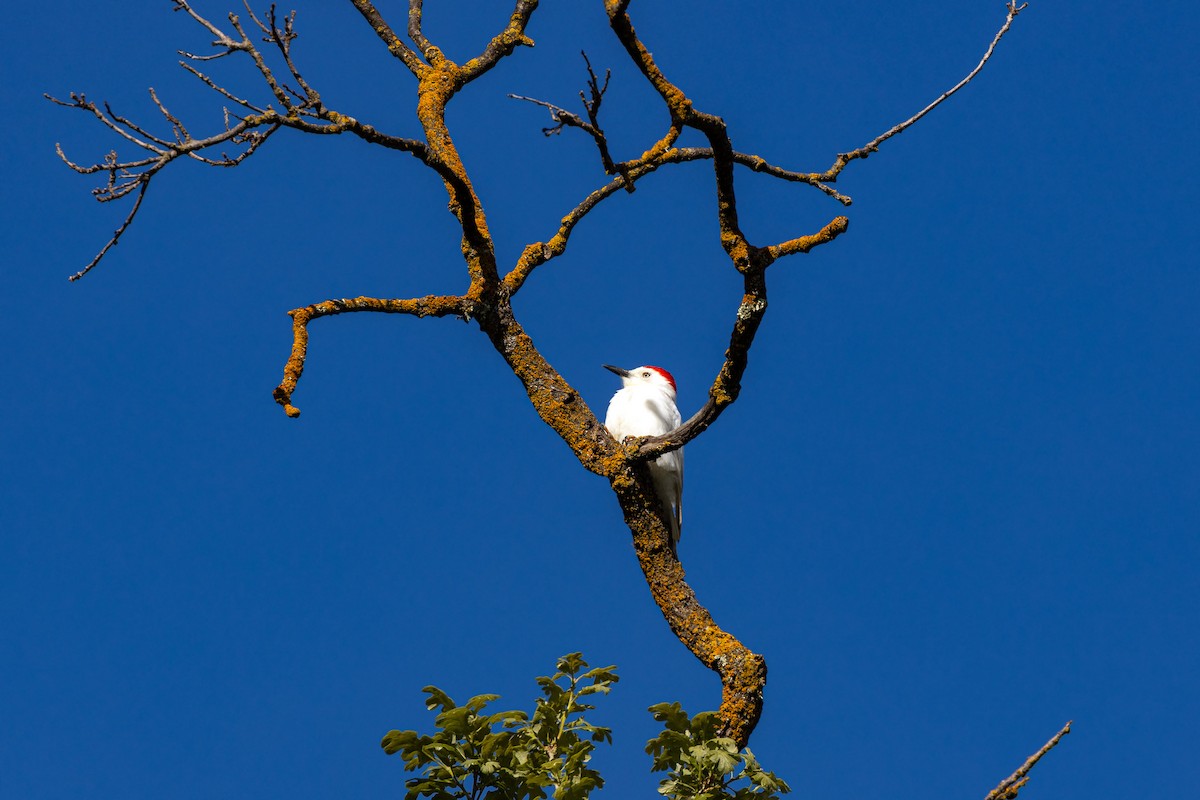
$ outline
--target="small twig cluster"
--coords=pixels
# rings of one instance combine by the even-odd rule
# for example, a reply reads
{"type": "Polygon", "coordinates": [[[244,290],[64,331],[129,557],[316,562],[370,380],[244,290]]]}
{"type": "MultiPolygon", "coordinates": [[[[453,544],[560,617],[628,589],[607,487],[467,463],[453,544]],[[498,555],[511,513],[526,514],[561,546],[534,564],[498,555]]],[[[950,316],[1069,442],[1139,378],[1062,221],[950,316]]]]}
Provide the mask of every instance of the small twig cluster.
{"type": "MultiPolygon", "coordinates": [[[[587,115],[587,120],[563,108],[542,100],[515,94],[508,94],[509,98],[525,101],[547,108],[550,112],[554,126],[542,128],[543,135],[550,136],[559,134],[567,127],[578,128],[591,135],[597,147],[605,173],[613,174],[619,171],[612,159],[606,137],[599,123],[599,113],[604,96],[607,91],[611,77],[611,69],[605,71],[603,85],[599,80],[586,53],[581,51],[588,73],[588,95],[581,90],[579,94],[587,115]]],[[[626,170],[621,172],[626,179],[625,188],[631,193],[634,189],[634,183],[626,170]]]]}
{"type": "Polygon", "coordinates": [[[132,224],[153,178],[169,164],[182,156],[212,167],[237,167],[281,128],[288,127],[311,133],[338,133],[350,131],[393,149],[406,150],[421,158],[425,146],[416,141],[382,135],[324,107],[319,94],[306,81],[293,61],[292,44],[296,37],[294,11],[280,19],[273,4],[262,18],[246,4],[246,13],[266,43],[275,46],[292,81],[280,80],[236,13],[227,15],[232,35],[199,14],[187,0],[172,0],[174,11],[183,11],[212,35],[215,52],[203,55],[180,50],[180,66],[233,105],[223,108],[223,130],[197,139],[181,119],[167,108],[152,87],[148,95],[171,132],[157,136],[145,126],[115,112],[108,103],[98,104],[73,91],[66,101],[46,95],[55,104],[86,111],[121,138],[147,154],[123,160],[114,149],[97,163],[83,164],[70,160],[57,144],[56,153],[72,169],[82,174],[105,173],[106,182],[92,191],[100,203],[120,199],[136,192],[136,200],[128,215],[95,257],[69,279],[75,281],[95,267],[132,224]],[[233,93],[194,65],[226,57],[237,52],[248,55],[274,100],[260,105],[233,93]]]}

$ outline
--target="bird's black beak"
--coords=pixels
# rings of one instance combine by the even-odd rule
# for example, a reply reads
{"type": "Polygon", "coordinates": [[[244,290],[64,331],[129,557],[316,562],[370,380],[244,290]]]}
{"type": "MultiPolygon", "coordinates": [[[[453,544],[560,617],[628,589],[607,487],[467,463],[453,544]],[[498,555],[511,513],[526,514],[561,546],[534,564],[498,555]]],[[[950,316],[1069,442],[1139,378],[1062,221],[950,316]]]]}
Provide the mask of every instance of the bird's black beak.
{"type": "Polygon", "coordinates": [[[623,378],[627,378],[630,374],[628,370],[611,365],[606,364],[602,366],[606,369],[623,378]]]}

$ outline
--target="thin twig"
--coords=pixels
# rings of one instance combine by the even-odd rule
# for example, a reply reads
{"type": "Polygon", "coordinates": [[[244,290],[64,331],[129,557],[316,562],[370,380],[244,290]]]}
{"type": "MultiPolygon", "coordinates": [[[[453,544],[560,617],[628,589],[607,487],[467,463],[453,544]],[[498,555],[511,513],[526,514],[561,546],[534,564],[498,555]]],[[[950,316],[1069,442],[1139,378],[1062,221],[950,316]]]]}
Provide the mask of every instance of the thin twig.
{"type": "Polygon", "coordinates": [[[140,189],[133,206],[124,221],[109,240],[89,263],[83,268],[67,278],[72,282],[81,278],[100,262],[109,249],[118,244],[119,239],[132,223],[139,209],[150,184],[148,177],[140,181],[140,189]]]}
{"type": "Polygon", "coordinates": [[[181,143],[191,138],[185,126],[176,116],[172,114],[160,100],[152,86],[149,90],[150,97],[158,109],[171,125],[175,133],[176,142],[181,143]]]}
{"type": "Polygon", "coordinates": [[[1018,5],[1016,0],[1010,0],[1006,3],[1007,15],[1005,22],[996,34],[977,66],[954,86],[913,116],[890,129],[856,150],[839,154],[830,169],[818,175],[817,179],[824,182],[833,182],[850,161],[867,157],[878,150],[880,144],[910,127],[965,86],[977,76],[991,57],[1002,37],[1007,33],[1018,14],[1028,6],[1028,2],[1018,5]]]}
{"type": "MultiPolygon", "coordinates": [[[[178,61],[179,66],[194,75],[210,88],[228,99],[256,113],[265,113],[265,109],[259,107],[242,98],[236,96],[220,85],[216,84],[214,80],[204,73],[201,72],[185,61],[178,61]]],[[[184,51],[179,51],[182,55],[184,51]]]]}
{"type": "Polygon", "coordinates": [[[304,94],[304,107],[318,107],[320,103],[320,96],[303,78],[293,60],[291,52],[291,43],[297,36],[295,29],[296,10],[293,10],[284,17],[284,27],[280,29],[277,23],[276,7],[273,3],[268,10],[269,37],[277,46],[291,74],[304,94]]]}
{"type": "MultiPolygon", "coordinates": [[[[247,35],[238,17],[231,13],[229,17],[230,22],[241,38],[235,46],[249,55],[268,86],[276,98],[284,108],[290,111],[295,107],[290,97],[277,81],[273,72],[267,64],[260,51],[253,44],[247,35]]],[[[262,23],[255,18],[253,19],[261,28],[262,23]]]]}
{"type": "MultiPolygon", "coordinates": [[[[581,52],[588,72],[588,87],[591,97],[580,90],[579,95],[588,116],[587,120],[561,107],[542,100],[522,95],[508,94],[509,98],[528,102],[548,109],[555,124],[551,127],[541,128],[545,136],[557,135],[566,127],[578,128],[588,133],[592,138],[598,149],[604,171],[608,174],[617,174],[618,170],[611,157],[606,137],[599,123],[599,111],[611,77],[611,70],[608,70],[602,87],[585,52],[581,52]]],[[[624,185],[631,193],[633,189],[633,182],[629,181],[624,185]]],[[[629,168],[619,171],[628,178],[629,168]]]]}
{"type": "Polygon", "coordinates": [[[509,93],[507,97],[511,99],[519,100],[542,106],[550,111],[552,120],[556,123],[553,127],[541,128],[545,136],[558,135],[564,127],[577,127],[595,136],[595,131],[594,127],[577,115],[563,108],[542,100],[526,96],[509,93]]]}
{"type": "Polygon", "coordinates": [[[235,48],[235,42],[225,33],[208,20],[198,14],[190,5],[186,0],[173,0],[174,4],[174,11],[183,10],[196,21],[208,30],[217,39],[213,46],[221,46],[231,49],[235,48]]]}

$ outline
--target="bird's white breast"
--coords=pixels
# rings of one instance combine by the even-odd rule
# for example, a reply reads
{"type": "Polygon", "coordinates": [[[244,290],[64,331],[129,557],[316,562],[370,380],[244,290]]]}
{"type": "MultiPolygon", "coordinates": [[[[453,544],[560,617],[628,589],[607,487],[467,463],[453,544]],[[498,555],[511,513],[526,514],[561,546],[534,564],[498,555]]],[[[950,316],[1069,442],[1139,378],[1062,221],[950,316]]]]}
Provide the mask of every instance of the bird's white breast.
{"type": "Polygon", "coordinates": [[[665,391],[653,386],[630,386],[617,391],[610,402],[604,424],[618,441],[630,436],[647,436],[664,434],[679,426],[682,418],[672,399],[665,391]]]}

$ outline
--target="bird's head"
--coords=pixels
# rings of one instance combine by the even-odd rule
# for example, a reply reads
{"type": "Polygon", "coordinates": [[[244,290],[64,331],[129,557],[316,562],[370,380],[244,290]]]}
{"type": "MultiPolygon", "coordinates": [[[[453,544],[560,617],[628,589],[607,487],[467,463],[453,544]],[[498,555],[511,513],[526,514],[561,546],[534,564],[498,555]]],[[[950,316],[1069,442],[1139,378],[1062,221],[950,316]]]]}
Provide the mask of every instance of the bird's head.
{"type": "Polygon", "coordinates": [[[666,392],[673,398],[676,394],[676,384],[672,375],[662,367],[648,365],[640,366],[631,370],[627,370],[610,365],[602,365],[607,369],[620,377],[624,387],[640,385],[654,386],[666,392]]]}

